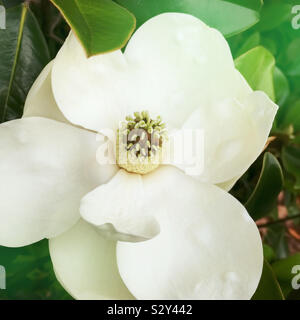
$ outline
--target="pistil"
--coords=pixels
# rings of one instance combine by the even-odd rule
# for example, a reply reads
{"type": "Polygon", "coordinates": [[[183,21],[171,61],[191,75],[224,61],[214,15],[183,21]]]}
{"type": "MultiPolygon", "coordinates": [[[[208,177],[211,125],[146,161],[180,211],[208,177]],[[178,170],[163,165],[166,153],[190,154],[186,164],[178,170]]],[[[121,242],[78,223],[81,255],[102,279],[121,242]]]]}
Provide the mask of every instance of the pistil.
{"type": "Polygon", "coordinates": [[[157,168],[161,162],[163,145],[167,138],[166,126],[159,115],[156,119],[152,119],[147,111],[143,111],[141,112],[135,112],[133,116],[127,116],[125,121],[121,122],[120,129],[118,130],[117,153],[117,161],[119,166],[129,172],[141,174],[145,174],[150,172],[157,168]]]}

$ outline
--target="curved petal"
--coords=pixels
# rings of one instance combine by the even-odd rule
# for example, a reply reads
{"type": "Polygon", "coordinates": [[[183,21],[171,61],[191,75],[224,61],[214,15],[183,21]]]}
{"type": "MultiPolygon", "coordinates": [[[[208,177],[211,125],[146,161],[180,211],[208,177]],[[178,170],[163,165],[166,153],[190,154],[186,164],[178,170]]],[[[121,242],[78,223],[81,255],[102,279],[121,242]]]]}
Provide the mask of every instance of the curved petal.
{"type": "Polygon", "coordinates": [[[71,32],[54,61],[52,72],[52,86],[55,99],[60,109],[66,118],[73,123],[98,132],[103,129],[116,129],[119,121],[124,119],[127,114],[123,112],[127,102],[125,98],[132,93],[129,89],[130,84],[127,78],[128,73],[128,67],[121,51],[117,51],[110,53],[87,58],[83,48],[74,34],[71,32]]]}
{"type": "Polygon", "coordinates": [[[191,15],[179,13],[164,13],[149,20],[136,31],[126,47],[125,56],[129,64],[134,66],[134,71],[141,80],[136,85],[136,98],[139,103],[146,104],[147,108],[153,113],[161,115],[164,121],[172,128],[179,128],[195,108],[207,106],[226,97],[239,94],[239,90],[241,86],[238,82],[230,49],[225,39],[218,30],[210,28],[200,20],[191,15]]]}
{"type": "Polygon", "coordinates": [[[124,170],[120,170],[113,179],[106,184],[99,187],[88,194],[82,199],[80,209],[81,216],[87,221],[98,227],[103,234],[108,237],[113,239],[125,241],[142,241],[152,238],[159,233],[159,227],[150,210],[151,206],[147,201],[147,196],[144,192],[143,179],[141,175],[128,173],[124,170]]]}
{"type": "Polygon", "coordinates": [[[242,96],[249,90],[240,79],[235,70],[229,47],[221,33],[208,27],[198,19],[190,15],[179,13],[164,13],[149,20],[136,31],[129,42],[124,54],[119,51],[88,58],[76,37],[71,33],[55,59],[52,74],[52,83],[54,95],[58,105],[67,119],[76,124],[90,129],[98,131],[104,128],[115,128],[119,121],[134,111],[147,110],[154,116],[160,114],[169,127],[180,127],[184,121],[194,109],[200,106],[204,108],[223,98],[242,96]]]}
{"type": "Polygon", "coordinates": [[[34,83],[29,92],[25,103],[23,117],[43,117],[55,120],[66,123],[69,123],[58,108],[56,103],[54,99],[51,84],[51,73],[53,64],[52,60],[43,70],[39,76],[34,83]]]}
{"type": "Polygon", "coordinates": [[[115,165],[99,166],[96,160],[97,143],[95,134],[49,119],[35,117],[37,118],[25,118],[4,123],[0,127],[0,156],[1,160],[0,173],[1,178],[0,189],[0,244],[7,246],[24,246],[42,239],[56,236],[70,228],[79,218],[79,209],[80,199],[88,192],[100,184],[111,178],[116,171],[115,165]]]}
{"type": "MultiPolygon", "coordinates": [[[[201,108],[196,109],[183,125],[182,131],[189,130],[201,130],[203,133],[203,152],[199,153],[199,157],[204,164],[201,172],[195,175],[202,181],[219,184],[241,176],[255,160],[263,150],[273,123],[274,118],[278,108],[268,97],[264,92],[256,91],[251,93],[243,99],[227,99],[220,101],[211,108],[201,108]]],[[[177,166],[184,169],[184,165],[177,166]]],[[[195,161],[199,158],[195,157],[195,161]]]]}
{"type": "Polygon", "coordinates": [[[213,185],[202,184],[194,179],[183,174],[179,169],[169,167],[159,169],[144,178],[144,187],[152,197],[149,201],[156,204],[155,209],[155,216],[160,225],[161,233],[154,238],[145,242],[133,243],[119,242],[117,249],[117,258],[119,270],[123,280],[133,295],[139,299],[249,299],[255,291],[259,282],[262,270],[263,260],[262,246],[259,232],[254,222],[240,203],[226,192],[213,185]]]}
{"type": "Polygon", "coordinates": [[[124,284],[119,274],[116,262],[116,242],[107,240],[100,236],[96,228],[81,220],[70,230],[56,238],[50,239],[49,244],[50,253],[56,276],[64,288],[76,299],[100,300],[109,299],[134,299],[124,284]]]}

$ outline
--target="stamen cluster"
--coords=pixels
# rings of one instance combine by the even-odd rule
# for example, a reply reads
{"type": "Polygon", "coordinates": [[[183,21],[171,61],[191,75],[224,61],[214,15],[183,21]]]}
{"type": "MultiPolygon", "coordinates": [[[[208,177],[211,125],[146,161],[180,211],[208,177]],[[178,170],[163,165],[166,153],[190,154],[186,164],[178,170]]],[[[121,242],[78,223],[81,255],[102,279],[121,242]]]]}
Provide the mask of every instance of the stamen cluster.
{"type": "Polygon", "coordinates": [[[123,121],[119,130],[118,139],[119,137],[118,156],[123,160],[118,162],[119,166],[131,172],[144,174],[152,170],[158,166],[160,162],[161,152],[164,141],[167,137],[166,126],[162,121],[161,117],[159,116],[155,119],[151,119],[147,111],[140,112],[135,112],[133,117],[129,116],[126,117],[126,121],[123,121]]]}

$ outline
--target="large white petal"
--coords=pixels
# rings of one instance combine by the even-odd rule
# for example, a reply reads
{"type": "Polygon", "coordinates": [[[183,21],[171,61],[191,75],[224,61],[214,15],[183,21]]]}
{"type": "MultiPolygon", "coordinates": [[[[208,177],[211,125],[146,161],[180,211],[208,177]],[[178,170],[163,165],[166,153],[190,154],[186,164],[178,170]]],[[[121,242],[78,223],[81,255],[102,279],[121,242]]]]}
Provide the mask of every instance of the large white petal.
{"type": "Polygon", "coordinates": [[[7,122],[0,125],[0,156],[1,160],[0,173],[1,178],[0,187],[0,244],[7,246],[23,246],[47,238],[56,236],[70,228],[79,218],[79,209],[80,199],[88,192],[109,179],[117,171],[114,165],[100,166],[96,160],[97,143],[95,134],[60,122],[43,118],[33,117],[7,122]]]}
{"type": "MultiPolygon", "coordinates": [[[[184,124],[181,131],[190,130],[200,130],[203,134],[203,139],[199,143],[203,144],[203,152],[199,154],[200,160],[203,156],[203,166],[202,171],[196,174],[201,181],[217,184],[223,183],[241,176],[255,160],[263,150],[268,138],[276,112],[278,108],[268,97],[264,92],[256,91],[251,93],[242,99],[229,99],[221,100],[210,108],[197,108],[191,115],[184,124]]],[[[178,166],[185,169],[184,165],[178,166]]],[[[195,156],[195,161],[199,159],[195,156]]],[[[185,168],[190,168],[190,164],[185,168]]]]}
{"type": "Polygon", "coordinates": [[[190,15],[178,13],[165,13],[152,18],[139,28],[132,37],[123,55],[120,51],[88,58],[76,37],[71,33],[55,59],[52,74],[52,84],[55,98],[60,108],[68,120],[78,125],[98,131],[104,128],[115,128],[116,124],[127,114],[144,109],[149,110],[152,115],[160,114],[170,127],[180,127],[189,114],[197,107],[208,108],[215,102],[232,96],[239,97],[245,94],[244,85],[235,71],[233,61],[228,44],[220,32],[207,26],[198,19],[190,15]]]}
{"type": "Polygon", "coordinates": [[[145,176],[144,187],[154,208],[155,216],[160,225],[161,233],[151,240],[135,243],[119,242],[117,249],[117,258],[120,274],[131,293],[138,299],[249,299],[255,291],[260,279],[263,261],[262,246],[258,230],[254,222],[240,203],[226,192],[213,185],[202,184],[194,179],[185,175],[177,169],[168,167],[159,169],[152,174],[145,176]]]}
{"type": "Polygon", "coordinates": [[[72,229],[61,235],[49,241],[50,254],[55,272],[58,279],[64,288],[76,299],[86,299],[90,300],[101,299],[134,299],[124,284],[119,274],[116,262],[116,242],[104,239],[97,231],[96,228],[81,219],[72,229]]]}
{"type": "Polygon", "coordinates": [[[210,28],[198,19],[190,15],[177,13],[164,13],[149,20],[138,29],[128,43],[125,53],[126,58],[129,64],[134,66],[134,71],[141,80],[136,85],[136,98],[139,103],[144,104],[153,112],[161,115],[170,127],[180,127],[184,121],[196,107],[208,108],[215,102],[228,97],[243,94],[240,89],[241,85],[235,71],[232,57],[229,46],[220,32],[215,29],[210,28]]]}
{"type": "MultiPolygon", "coordinates": [[[[210,28],[198,19],[190,15],[175,13],[165,13],[149,20],[137,30],[129,42],[124,54],[119,51],[94,57],[87,59],[83,49],[75,36],[71,33],[55,60],[52,73],[52,83],[55,99],[66,117],[73,123],[98,131],[105,128],[116,129],[118,124],[126,115],[138,110],[147,109],[154,115],[160,114],[170,129],[201,129],[204,133],[204,164],[202,173],[198,175],[201,181],[219,184],[242,175],[261,152],[268,136],[277,107],[263,92],[253,92],[245,80],[235,68],[228,44],[219,31],[210,28]]],[[[178,166],[184,169],[185,163],[178,166]]]]}
{"type": "Polygon", "coordinates": [[[142,241],[153,237],[159,233],[159,227],[151,212],[151,203],[148,202],[147,194],[144,193],[143,179],[141,175],[129,173],[124,170],[119,170],[115,177],[111,179],[108,183],[101,186],[89,193],[82,199],[80,209],[81,216],[87,221],[98,227],[101,232],[106,236],[113,239],[127,241],[142,241]]]}
{"type": "Polygon", "coordinates": [[[110,53],[87,58],[83,48],[74,34],[71,32],[54,61],[52,72],[52,86],[55,99],[59,107],[67,119],[73,123],[98,132],[103,129],[116,129],[119,121],[124,119],[127,113],[123,111],[127,104],[127,96],[133,93],[127,91],[130,86],[128,67],[125,59],[121,51],[117,51],[110,53]]]}
{"type": "Polygon", "coordinates": [[[67,123],[68,122],[59,109],[54,99],[52,91],[51,82],[51,74],[53,62],[52,60],[43,70],[39,76],[34,83],[29,92],[25,103],[23,117],[43,117],[67,123]]]}

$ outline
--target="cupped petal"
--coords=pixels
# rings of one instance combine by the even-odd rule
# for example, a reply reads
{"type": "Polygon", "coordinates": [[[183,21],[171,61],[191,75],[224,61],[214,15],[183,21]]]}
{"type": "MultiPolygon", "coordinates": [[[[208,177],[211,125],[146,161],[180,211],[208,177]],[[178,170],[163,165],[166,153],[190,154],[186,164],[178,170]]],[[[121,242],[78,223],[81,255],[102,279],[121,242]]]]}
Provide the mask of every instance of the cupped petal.
{"type": "Polygon", "coordinates": [[[62,122],[68,123],[67,119],[63,115],[56,103],[53,94],[51,84],[51,73],[53,64],[52,60],[43,70],[39,76],[34,83],[29,92],[25,102],[23,117],[43,117],[62,122]]]}
{"type": "Polygon", "coordinates": [[[154,212],[160,226],[160,232],[154,239],[137,243],[118,242],[117,257],[119,270],[122,278],[127,287],[137,299],[249,299],[255,291],[259,282],[262,270],[263,260],[262,245],[258,229],[242,205],[234,198],[223,190],[213,185],[204,184],[186,175],[176,168],[170,167],[163,167],[144,178],[144,188],[152,191],[153,198],[148,200],[155,204],[154,212]]]}
{"type": "Polygon", "coordinates": [[[136,98],[138,102],[144,104],[155,114],[160,114],[170,128],[180,128],[185,119],[189,116],[194,109],[200,106],[206,107],[214,102],[229,96],[239,94],[239,89],[236,85],[237,79],[233,61],[229,46],[221,33],[217,30],[209,27],[200,20],[191,15],[179,13],[164,13],[149,20],[134,33],[125,50],[125,56],[129,64],[134,66],[134,71],[140,80],[136,85],[136,98]]]}
{"type": "Polygon", "coordinates": [[[123,120],[125,116],[124,109],[127,104],[127,97],[131,94],[128,68],[125,58],[120,50],[109,53],[87,58],[82,46],[74,34],[71,32],[65,42],[55,59],[52,71],[52,86],[55,99],[60,109],[68,120],[75,124],[98,132],[103,129],[116,129],[118,125],[118,121],[123,120]]]}
{"type": "Polygon", "coordinates": [[[50,254],[56,276],[59,281],[69,294],[77,299],[86,300],[106,300],[110,299],[125,300],[129,300],[134,299],[124,284],[119,274],[116,262],[116,242],[107,240],[100,235],[95,227],[80,219],[78,223],[71,229],[65,233],[49,241],[50,254]]]}
{"type": "Polygon", "coordinates": [[[151,212],[151,204],[148,203],[147,194],[144,193],[143,179],[141,175],[129,173],[124,170],[119,170],[117,174],[106,184],[102,185],[85,196],[81,201],[80,212],[83,219],[98,227],[102,234],[112,239],[126,241],[142,241],[155,237],[159,232],[159,227],[151,212]]]}
{"type": "Polygon", "coordinates": [[[44,118],[33,117],[7,122],[0,125],[0,156],[1,160],[0,173],[1,177],[0,190],[0,244],[13,247],[27,245],[45,238],[54,237],[65,231],[77,222],[79,218],[79,206],[81,198],[100,184],[105,182],[115,174],[117,168],[112,165],[100,166],[95,159],[98,146],[95,134],[60,122],[44,118]]]}
{"type": "MultiPolygon", "coordinates": [[[[195,176],[203,182],[209,182],[215,184],[219,184],[236,179],[242,175],[262,152],[267,141],[278,106],[272,102],[264,92],[258,91],[249,93],[244,99],[229,99],[221,100],[210,108],[197,108],[191,115],[184,124],[181,130],[184,134],[187,130],[201,131],[202,135],[202,140],[195,141],[201,148],[202,152],[198,152],[194,159],[195,163],[203,163],[202,171],[196,171],[195,176]]],[[[192,166],[190,162],[188,166],[183,163],[179,164],[173,163],[178,167],[185,170],[192,166]]]]}
{"type": "Polygon", "coordinates": [[[244,95],[244,86],[236,72],[228,44],[220,32],[207,26],[198,19],[190,15],[179,13],[164,13],[149,20],[136,31],[130,40],[124,54],[119,51],[87,58],[83,49],[76,37],[71,33],[55,59],[52,74],[52,84],[54,95],[59,107],[67,119],[75,124],[97,131],[106,128],[115,128],[120,120],[135,111],[148,110],[152,116],[161,115],[169,127],[180,127],[184,121],[194,109],[200,106],[207,107],[215,102],[228,97],[244,95]]]}

